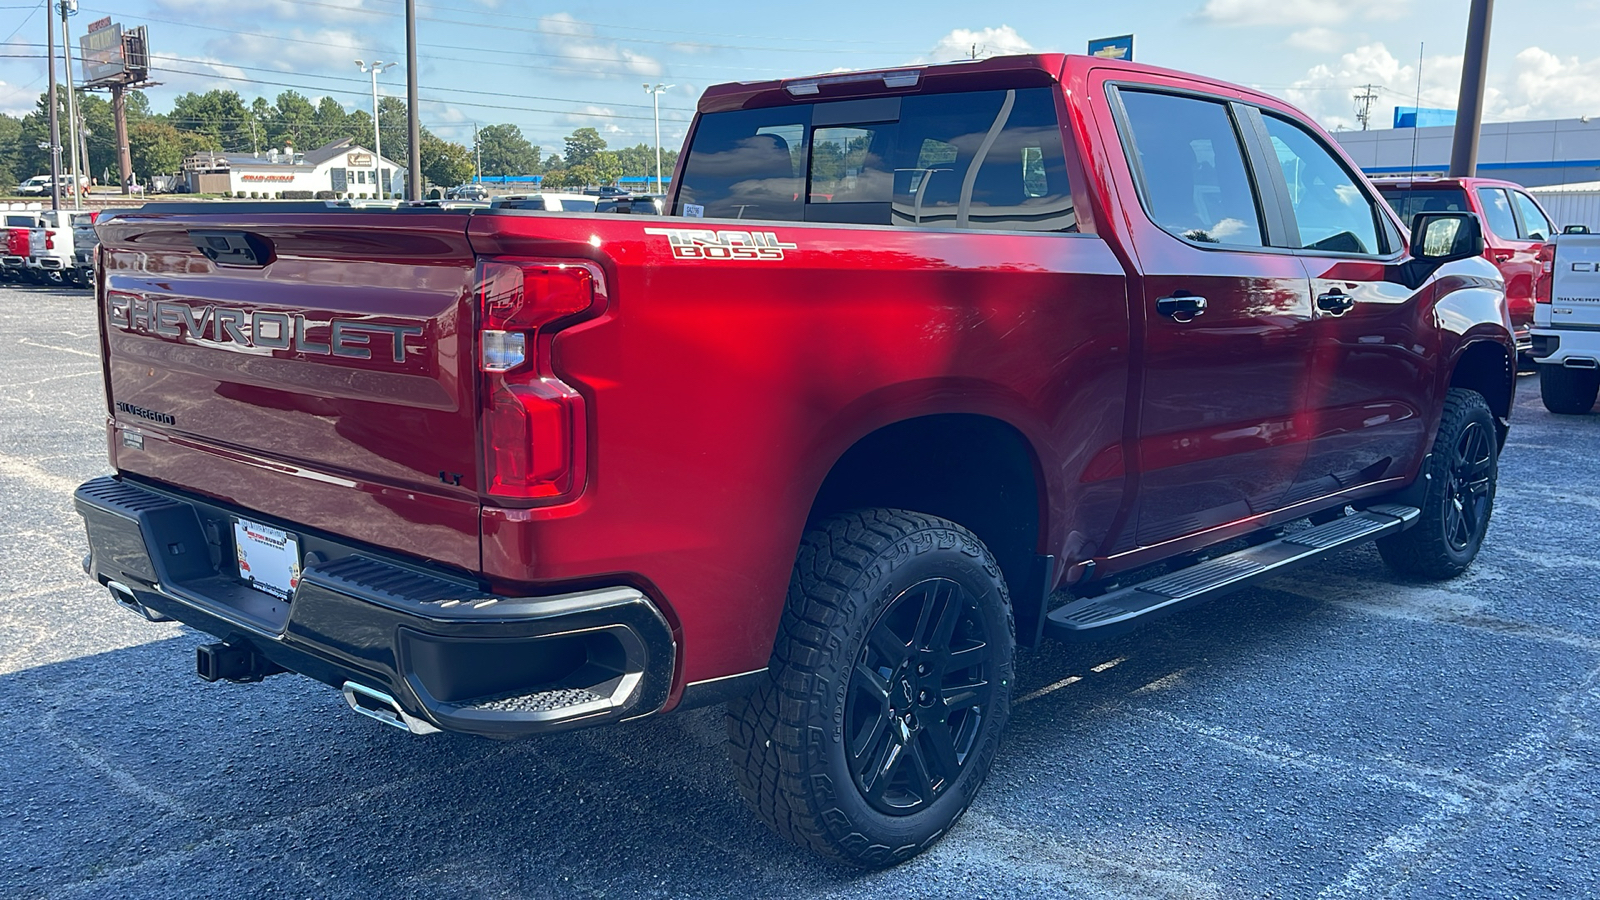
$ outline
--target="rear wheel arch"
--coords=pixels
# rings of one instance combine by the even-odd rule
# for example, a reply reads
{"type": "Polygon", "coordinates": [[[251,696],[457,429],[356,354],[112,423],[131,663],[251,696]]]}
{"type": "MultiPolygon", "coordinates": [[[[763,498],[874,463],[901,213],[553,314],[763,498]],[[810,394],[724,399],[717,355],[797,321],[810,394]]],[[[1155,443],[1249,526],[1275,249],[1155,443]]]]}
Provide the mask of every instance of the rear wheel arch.
{"type": "MultiPolygon", "coordinates": [[[[816,493],[808,515],[807,528],[833,514],[856,509],[889,508],[909,510],[943,518],[961,525],[976,535],[997,559],[1014,603],[1025,606],[1036,575],[1037,556],[1047,524],[1046,486],[1036,451],[1029,439],[1014,425],[992,416],[959,413],[929,415],[905,419],[880,427],[857,440],[834,463],[816,493]]],[[[1018,608],[1018,635],[1029,634],[1031,609],[1018,608]]]]}

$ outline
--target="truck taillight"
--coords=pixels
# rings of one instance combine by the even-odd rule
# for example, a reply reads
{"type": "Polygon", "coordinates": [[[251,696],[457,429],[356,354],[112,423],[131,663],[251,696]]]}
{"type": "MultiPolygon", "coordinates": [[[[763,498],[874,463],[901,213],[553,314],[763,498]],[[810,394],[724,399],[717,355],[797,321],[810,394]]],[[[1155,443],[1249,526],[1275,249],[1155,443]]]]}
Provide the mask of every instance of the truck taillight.
{"type": "Polygon", "coordinates": [[[499,258],[479,262],[477,288],[479,322],[478,365],[483,405],[483,454],[487,494],[500,497],[529,500],[563,497],[581,486],[579,476],[586,445],[586,410],[583,395],[556,376],[550,349],[554,333],[596,309],[604,295],[602,272],[586,262],[499,258]]]}
{"type": "Polygon", "coordinates": [[[1535,282],[1533,295],[1535,303],[1546,304],[1552,303],[1552,291],[1555,248],[1555,243],[1546,241],[1540,248],[1538,252],[1538,259],[1539,269],[1535,276],[1535,282]]]}
{"type": "Polygon", "coordinates": [[[54,249],[54,243],[53,239],[56,233],[54,230],[45,230],[45,249],[48,250],[54,249]]]}

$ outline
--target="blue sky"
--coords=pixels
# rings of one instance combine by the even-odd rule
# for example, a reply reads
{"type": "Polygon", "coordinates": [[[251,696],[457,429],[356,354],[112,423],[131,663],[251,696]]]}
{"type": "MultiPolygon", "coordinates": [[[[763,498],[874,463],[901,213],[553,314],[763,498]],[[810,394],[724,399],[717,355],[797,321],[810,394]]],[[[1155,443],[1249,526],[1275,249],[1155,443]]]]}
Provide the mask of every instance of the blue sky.
{"type": "MultiPolygon", "coordinates": [[[[1417,86],[1419,43],[1423,43],[1422,105],[1455,106],[1468,0],[1159,0],[1113,3],[829,2],[578,3],[526,3],[509,0],[418,0],[422,118],[431,129],[469,143],[472,123],[514,123],[546,150],[559,149],[561,137],[579,126],[596,126],[613,146],[653,141],[648,82],[674,85],[662,98],[663,144],[678,146],[698,92],[711,83],[871,67],[1031,50],[1081,52],[1089,38],[1134,32],[1139,60],[1264,88],[1301,106],[1330,128],[1356,128],[1352,96],[1361,84],[1377,84],[1374,122],[1387,125],[1394,105],[1410,105],[1417,86]]],[[[309,96],[331,95],[349,108],[370,108],[369,85],[352,60],[404,59],[403,0],[81,0],[82,10],[71,22],[75,38],[87,23],[109,14],[128,27],[147,24],[160,86],[149,91],[154,109],[164,112],[180,92],[227,86],[249,98],[293,88],[309,96]]],[[[1492,121],[1600,114],[1600,0],[1552,0],[1516,3],[1501,0],[1492,38],[1487,117],[1492,121]]],[[[46,82],[39,54],[46,36],[40,0],[0,0],[0,112],[30,110],[46,82]]],[[[404,95],[403,68],[384,75],[384,92],[404,95]]]]}

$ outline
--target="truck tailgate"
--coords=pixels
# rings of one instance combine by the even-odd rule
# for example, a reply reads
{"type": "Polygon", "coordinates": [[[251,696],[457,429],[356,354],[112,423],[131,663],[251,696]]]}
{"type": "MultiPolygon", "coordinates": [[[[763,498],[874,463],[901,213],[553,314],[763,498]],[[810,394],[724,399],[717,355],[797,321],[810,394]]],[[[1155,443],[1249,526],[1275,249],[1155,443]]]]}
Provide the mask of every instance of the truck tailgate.
{"type": "Polygon", "coordinates": [[[1550,328],[1575,328],[1586,330],[1600,329],[1600,235],[1572,235],[1559,235],[1556,244],[1553,278],[1550,328]]]}
{"type": "Polygon", "coordinates": [[[169,214],[150,208],[101,221],[103,279],[99,309],[108,360],[107,387],[112,419],[111,450],[117,469],[232,502],[282,526],[319,529],[474,571],[479,567],[478,491],[472,289],[475,260],[466,236],[467,214],[435,210],[372,211],[317,208],[288,212],[184,206],[169,214]]]}

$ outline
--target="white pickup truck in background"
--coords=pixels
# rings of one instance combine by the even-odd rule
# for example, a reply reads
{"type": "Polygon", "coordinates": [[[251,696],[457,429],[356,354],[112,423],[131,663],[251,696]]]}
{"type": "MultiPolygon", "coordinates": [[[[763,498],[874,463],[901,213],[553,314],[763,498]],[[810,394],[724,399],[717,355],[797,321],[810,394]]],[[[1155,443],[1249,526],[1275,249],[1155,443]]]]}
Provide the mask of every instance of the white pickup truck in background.
{"type": "Polygon", "coordinates": [[[1553,413],[1579,415],[1590,413],[1600,392],[1600,234],[1569,231],[1556,237],[1547,281],[1548,293],[1537,297],[1532,337],[1532,355],[1539,367],[1541,395],[1545,407],[1553,413]]]}

